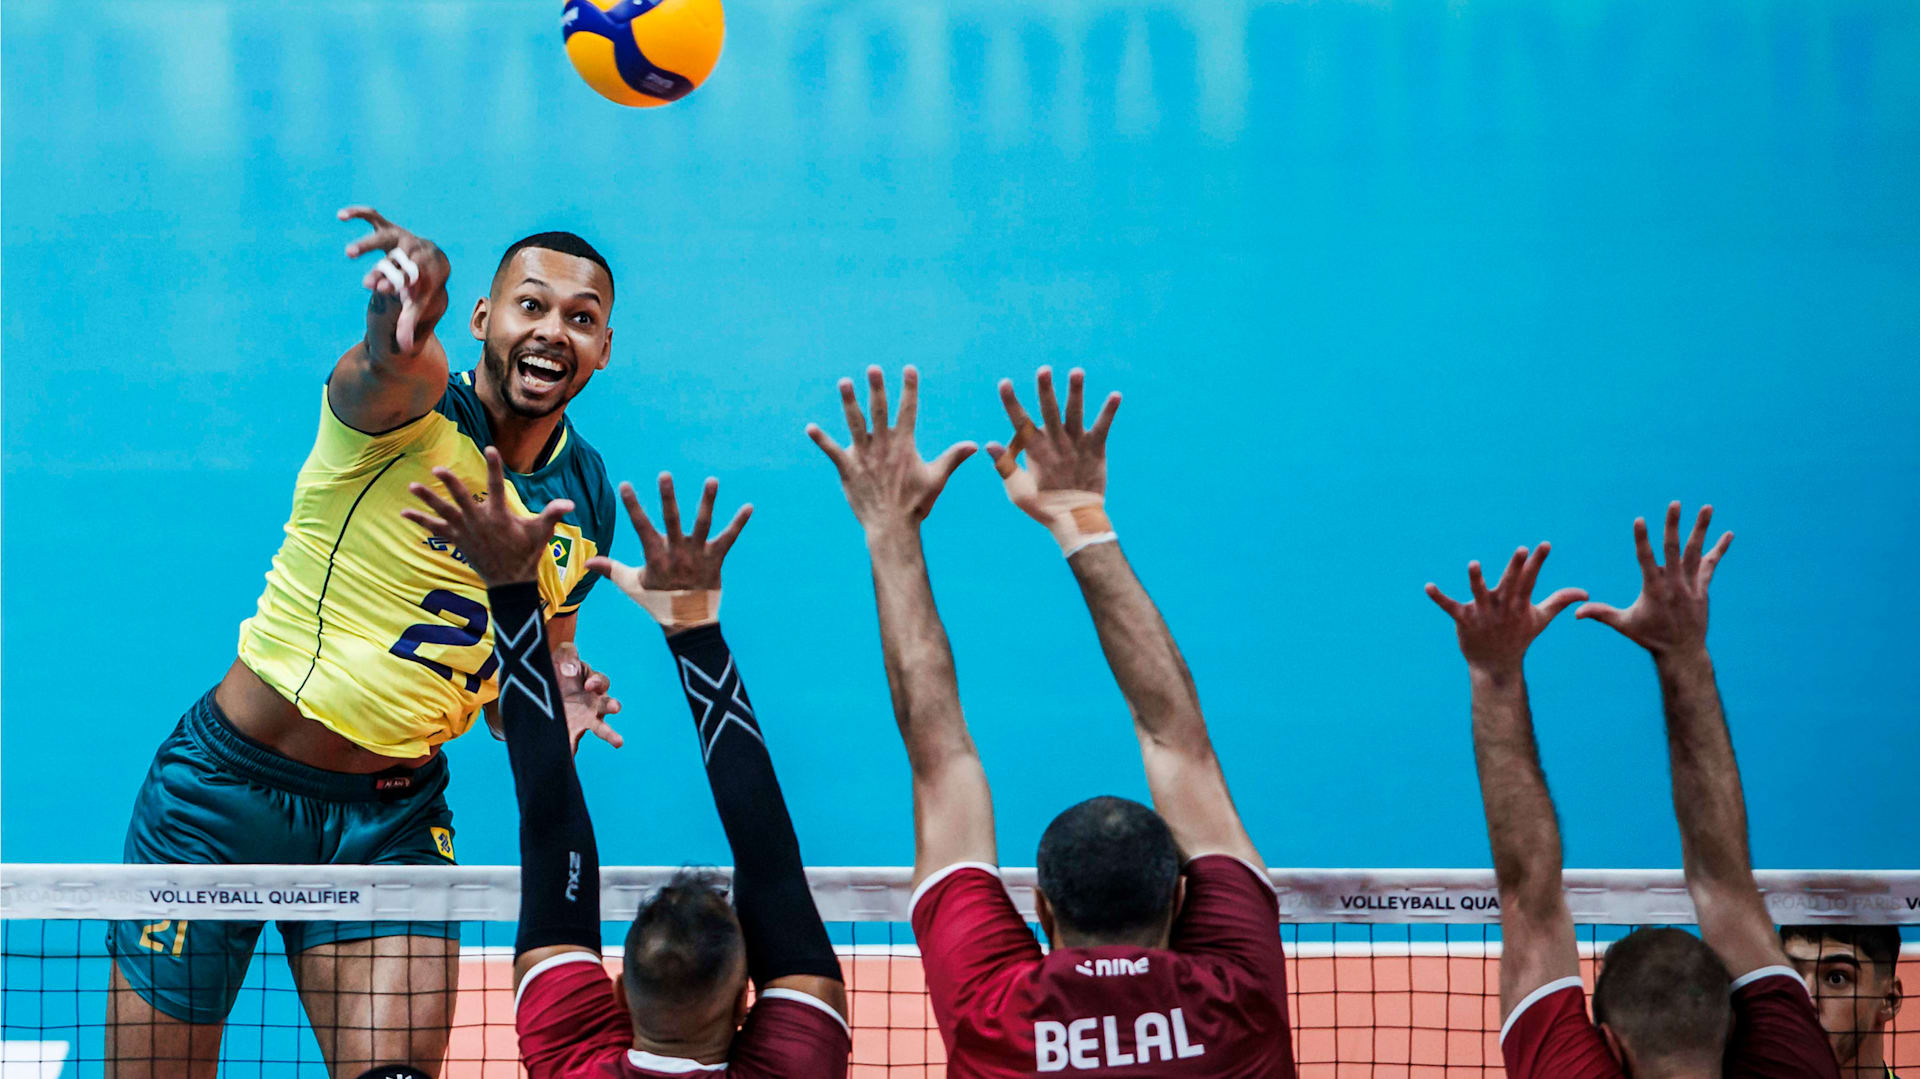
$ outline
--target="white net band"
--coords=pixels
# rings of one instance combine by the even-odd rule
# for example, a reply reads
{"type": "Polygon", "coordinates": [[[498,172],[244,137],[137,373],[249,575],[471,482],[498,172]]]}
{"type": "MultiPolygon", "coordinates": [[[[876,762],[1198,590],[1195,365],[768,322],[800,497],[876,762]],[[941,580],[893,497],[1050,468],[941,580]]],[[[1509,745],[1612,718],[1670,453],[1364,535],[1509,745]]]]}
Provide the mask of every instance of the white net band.
{"type": "MultiPolygon", "coordinates": [[[[0,864],[0,919],[187,919],[325,921],[360,919],[515,921],[519,911],[519,870],[513,867],[388,866],[0,864]]],[[[1497,924],[1499,909],[1493,876],[1486,870],[1288,870],[1273,871],[1282,923],[1391,924],[1497,924]]],[[[1920,872],[1763,871],[1755,874],[1777,923],[1920,924],[1920,872]]],[[[1575,923],[1598,925],[1687,924],[1697,920],[1679,871],[1567,870],[1565,892],[1575,923]]],[[[829,922],[907,922],[911,870],[904,867],[817,867],[808,871],[819,914],[829,922]]],[[[679,871],[676,867],[608,867],[601,870],[603,918],[630,919],[643,898],[679,871]]],[[[1018,908],[1032,918],[1035,870],[1009,867],[1002,875],[1018,908]]]]}

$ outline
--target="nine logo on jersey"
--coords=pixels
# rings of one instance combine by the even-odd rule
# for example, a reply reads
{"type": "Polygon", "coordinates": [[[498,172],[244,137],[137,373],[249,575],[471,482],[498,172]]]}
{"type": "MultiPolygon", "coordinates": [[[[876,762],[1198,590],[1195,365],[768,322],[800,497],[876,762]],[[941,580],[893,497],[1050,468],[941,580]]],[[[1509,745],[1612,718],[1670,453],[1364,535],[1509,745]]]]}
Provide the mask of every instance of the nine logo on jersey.
{"type": "Polygon", "coordinates": [[[1190,1042],[1182,1009],[1176,1007],[1168,1013],[1146,1012],[1132,1018],[1132,1052],[1121,1048],[1121,1017],[1111,1015],[1078,1019],[1066,1023],[1048,1020],[1036,1021],[1034,1028],[1037,1071],[1087,1070],[1152,1062],[1156,1050],[1162,1062],[1203,1056],[1206,1046],[1190,1042]]]}
{"type": "Polygon", "coordinates": [[[1136,975],[1148,973],[1150,957],[1143,956],[1136,959],[1123,958],[1084,960],[1075,964],[1075,971],[1083,975],[1098,977],[1121,975],[1136,975]]]}

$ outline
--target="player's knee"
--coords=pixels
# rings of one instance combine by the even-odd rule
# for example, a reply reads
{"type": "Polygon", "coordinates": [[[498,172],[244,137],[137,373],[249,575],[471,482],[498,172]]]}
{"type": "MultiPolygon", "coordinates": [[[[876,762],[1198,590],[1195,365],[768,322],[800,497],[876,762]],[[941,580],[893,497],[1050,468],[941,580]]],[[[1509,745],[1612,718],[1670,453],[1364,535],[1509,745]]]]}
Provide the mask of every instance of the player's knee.
{"type": "Polygon", "coordinates": [[[362,1073],[357,1079],[434,1079],[429,1073],[413,1066],[401,1064],[388,1064],[374,1067],[362,1073]]]}

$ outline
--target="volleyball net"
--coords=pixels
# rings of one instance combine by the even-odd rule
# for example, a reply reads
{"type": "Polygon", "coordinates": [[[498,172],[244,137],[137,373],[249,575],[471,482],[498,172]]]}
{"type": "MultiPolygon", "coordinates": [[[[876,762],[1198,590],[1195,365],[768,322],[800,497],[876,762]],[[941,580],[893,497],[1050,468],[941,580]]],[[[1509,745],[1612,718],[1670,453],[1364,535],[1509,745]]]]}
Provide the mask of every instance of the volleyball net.
{"type": "MultiPolygon", "coordinates": [[[[509,1079],[519,1075],[513,1019],[512,945],[518,906],[518,869],[479,867],[5,865],[0,872],[0,1079],[72,1079],[105,1075],[111,967],[106,938],[111,921],[138,923],[139,962],[168,963],[193,958],[200,942],[237,923],[285,923],[298,939],[312,939],[310,922],[458,922],[457,981],[444,1078],[509,1079]]],[[[1296,1060],[1302,1077],[1498,1076],[1499,1067],[1498,902],[1488,871],[1276,871],[1296,1060]]],[[[851,1004],[852,1074],[860,1079],[942,1077],[944,1055],[908,922],[909,870],[901,868],[816,868],[809,871],[817,903],[842,959],[851,1004]]],[[[266,926],[235,998],[219,1046],[219,1075],[277,1077],[327,1074],[320,1040],[365,1004],[348,985],[316,990],[312,965],[302,960],[305,999],[278,929],[266,926]]],[[[1920,873],[1763,872],[1758,875],[1776,923],[1827,927],[1920,926],[1920,873]]],[[[1639,925],[1690,925],[1693,912],[1678,872],[1569,869],[1565,878],[1589,987],[1608,944],[1639,925]]],[[[628,867],[602,869],[603,937],[609,969],[617,969],[626,924],[644,897],[676,873],[672,868],[628,867]]],[[[1861,1035],[1881,1040],[1888,1064],[1920,1069],[1920,1005],[1861,1035]]],[[[1896,971],[1910,991],[1920,990],[1920,929],[1908,928],[1896,971]]],[[[1016,904],[1032,918],[1033,870],[1008,869],[1004,877],[1016,904]]],[[[1850,986],[1821,983],[1821,995],[1869,993],[1874,975],[1870,965],[1850,986]]],[[[409,991],[389,984],[385,1015],[409,991]]],[[[185,1074],[158,1061],[153,1075],[185,1074]]]]}

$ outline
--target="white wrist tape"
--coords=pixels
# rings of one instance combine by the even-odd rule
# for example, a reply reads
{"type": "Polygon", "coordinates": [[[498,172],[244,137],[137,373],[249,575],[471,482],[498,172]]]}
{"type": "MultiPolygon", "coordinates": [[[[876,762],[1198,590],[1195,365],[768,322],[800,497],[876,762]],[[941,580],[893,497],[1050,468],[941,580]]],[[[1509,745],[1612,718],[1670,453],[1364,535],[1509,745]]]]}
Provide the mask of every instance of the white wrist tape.
{"type": "Polygon", "coordinates": [[[1103,496],[1085,491],[1062,490],[1042,493],[1037,496],[1038,505],[1044,513],[1047,527],[1067,558],[1089,545],[1117,541],[1117,536],[1105,511],[1103,496]]]}
{"type": "Polygon", "coordinates": [[[655,590],[639,589],[630,593],[636,601],[663,628],[679,628],[710,624],[718,621],[721,598],[721,590],[655,590]]]}

